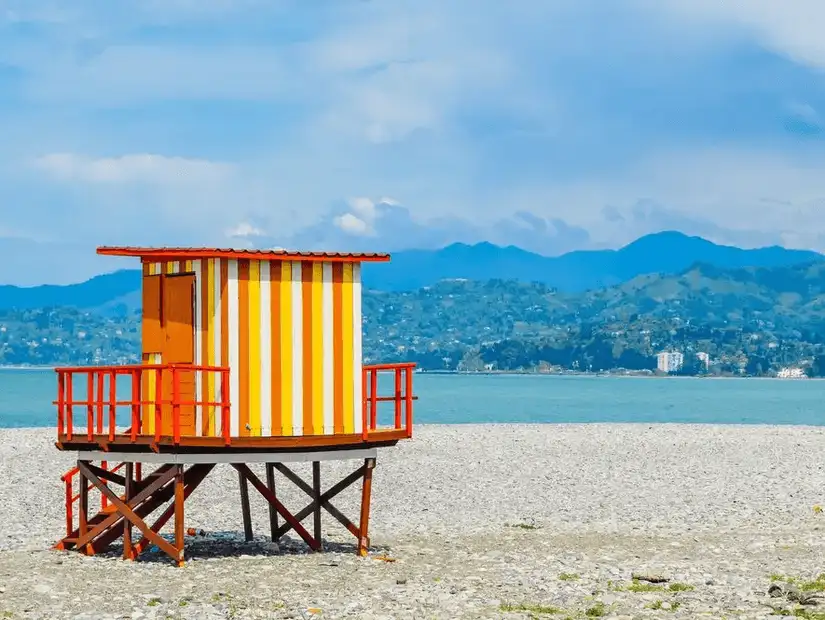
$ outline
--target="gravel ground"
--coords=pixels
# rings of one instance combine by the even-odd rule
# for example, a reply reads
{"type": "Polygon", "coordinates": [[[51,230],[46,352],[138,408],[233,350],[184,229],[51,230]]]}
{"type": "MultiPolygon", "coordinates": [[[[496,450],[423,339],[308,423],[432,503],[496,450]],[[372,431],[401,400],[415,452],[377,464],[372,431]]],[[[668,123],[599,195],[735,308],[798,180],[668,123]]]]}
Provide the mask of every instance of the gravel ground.
{"type": "MultiPolygon", "coordinates": [[[[371,557],[354,557],[354,538],[330,518],[324,521],[325,554],[308,553],[298,538],[286,536],[277,550],[268,542],[268,516],[263,500],[251,489],[255,541],[247,545],[238,534],[242,528],[236,476],[228,466],[219,466],[187,503],[186,525],[206,532],[187,540],[187,565],[179,569],[154,552],[135,564],[112,556],[87,557],[48,549],[64,532],[63,489],[58,476],[72,464],[72,453],[62,454],[52,446],[53,432],[40,429],[0,430],[0,618],[589,618],[774,618],[786,616],[825,620],[825,604],[815,597],[825,593],[824,513],[817,507],[825,504],[825,429],[794,427],[744,427],[657,425],[485,425],[421,427],[413,441],[380,452],[374,480],[371,557]],[[665,579],[658,584],[632,577],[665,579]]],[[[329,485],[359,464],[354,461],[323,464],[323,478],[329,485]]],[[[295,512],[309,499],[282,479],[279,494],[295,512]]],[[[357,517],[358,490],[354,488],[334,503],[352,518],[357,517]]],[[[308,480],[308,466],[295,468],[308,480]]]]}

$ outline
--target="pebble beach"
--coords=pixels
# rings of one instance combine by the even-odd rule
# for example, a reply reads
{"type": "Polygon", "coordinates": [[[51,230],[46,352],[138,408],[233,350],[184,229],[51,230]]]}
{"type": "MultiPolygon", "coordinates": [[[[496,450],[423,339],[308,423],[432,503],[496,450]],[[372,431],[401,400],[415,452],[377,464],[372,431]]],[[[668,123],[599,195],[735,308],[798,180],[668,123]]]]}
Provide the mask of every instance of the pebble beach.
{"type": "MultiPolygon", "coordinates": [[[[187,502],[186,527],[203,531],[187,539],[187,564],[177,569],[160,553],[148,553],[138,562],[125,562],[114,552],[93,558],[49,549],[65,530],[62,473],[73,464],[74,454],[56,450],[53,429],[0,429],[0,618],[531,618],[825,618],[825,518],[825,429],[787,426],[589,425],[474,425],[417,427],[415,439],[380,451],[373,485],[370,557],[355,557],[354,538],[327,514],[323,523],[325,553],[310,553],[293,532],[273,546],[265,502],[251,489],[254,542],[244,542],[236,472],[228,466],[219,466],[187,502]]],[[[294,513],[307,503],[308,497],[279,477],[279,496],[294,513]]],[[[322,478],[328,487],[360,463],[343,461],[322,464],[322,478]]],[[[359,492],[354,487],[333,502],[346,514],[356,518],[359,492]]],[[[308,481],[307,464],[294,467],[308,481]]],[[[263,466],[251,466],[263,478],[263,466]]]]}

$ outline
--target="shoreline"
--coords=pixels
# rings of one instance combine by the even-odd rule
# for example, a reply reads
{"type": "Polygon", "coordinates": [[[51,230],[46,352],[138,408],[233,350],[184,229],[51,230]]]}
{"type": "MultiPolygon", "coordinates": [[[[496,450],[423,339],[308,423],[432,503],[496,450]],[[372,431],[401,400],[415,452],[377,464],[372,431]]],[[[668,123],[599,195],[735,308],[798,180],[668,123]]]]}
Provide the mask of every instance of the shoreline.
{"type": "MultiPolygon", "coordinates": [[[[681,375],[668,375],[642,372],[638,373],[604,372],[599,373],[579,372],[557,372],[553,373],[545,372],[519,371],[474,371],[430,370],[417,370],[415,374],[441,376],[525,376],[560,377],[605,378],[648,379],[714,379],[733,379],[737,380],[750,379],[792,381],[824,381],[825,377],[807,377],[785,378],[773,376],[702,375],[689,376],[681,375]]],[[[59,366],[0,365],[0,372],[5,371],[54,371],[59,366]]],[[[95,368],[93,364],[88,368],[95,368]]]]}

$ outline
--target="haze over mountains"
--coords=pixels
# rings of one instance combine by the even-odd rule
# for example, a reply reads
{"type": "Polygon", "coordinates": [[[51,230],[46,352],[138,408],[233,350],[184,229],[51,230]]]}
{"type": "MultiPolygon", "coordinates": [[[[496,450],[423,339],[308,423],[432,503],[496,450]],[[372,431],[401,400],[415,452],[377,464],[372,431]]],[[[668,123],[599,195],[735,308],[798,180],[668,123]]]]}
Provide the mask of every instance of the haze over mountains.
{"type": "MultiPolygon", "coordinates": [[[[778,246],[756,249],[747,249],[718,245],[707,240],[672,231],[668,231],[645,236],[618,250],[575,251],[556,257],[546,257],[511,246],[501,247],[488,243],[469,245],[457,243],[438,250],[410,250],[393,253],[390,264],[364,265],[364,287],[390,291],[414,290],[447,279],[489,280],[494,279],[540,282],[564,292],[574,293],[616,285],[647,273],[678,274],[699,262],[724,269],[748,267],[782,267],[820,261],[824,256],[812,251],[787,249],[778,246]]],[[[140,270],[127,269],[93,278],[85,282],[66,286],[48,285],[33,287],[0,286],[0,309],[63,306],[103,309],[122,304],[136,308],[140,302],[140,270]]]]}

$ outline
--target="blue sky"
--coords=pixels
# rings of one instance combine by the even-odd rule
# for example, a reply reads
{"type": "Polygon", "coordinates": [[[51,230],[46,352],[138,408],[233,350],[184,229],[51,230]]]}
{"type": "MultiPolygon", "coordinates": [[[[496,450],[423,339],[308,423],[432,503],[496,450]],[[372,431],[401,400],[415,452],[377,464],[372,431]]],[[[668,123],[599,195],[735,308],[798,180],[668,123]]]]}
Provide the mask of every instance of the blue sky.
{"type": "Polygon", "coordinates": [[[725,243],[754,246],[776,243],[825,251],[825,5],[817,0],[575,0],[317,0],[313,2],[280,0],[3,0],[0,13],[0,283],[71,282],[130,262],[103,260],[92,252],[97,244],[163,244],[393,250],[487,240],[553,255],[577,248],[617,247],[645,233],[674,228],[725,243]]]}

